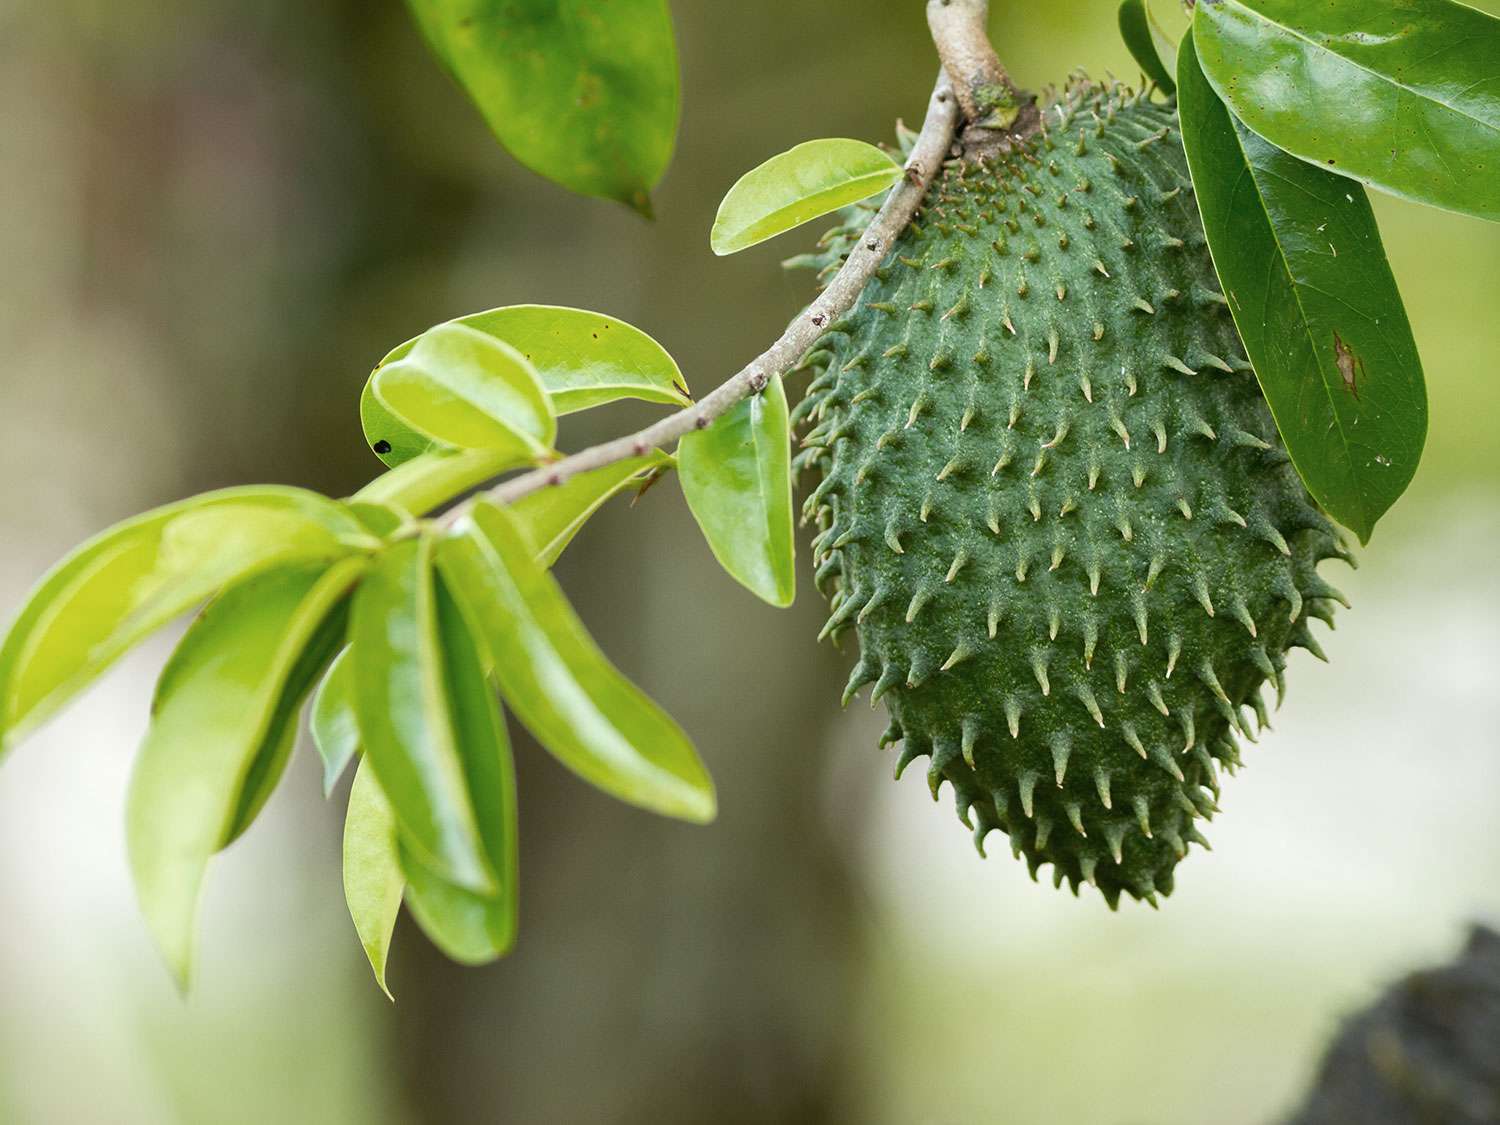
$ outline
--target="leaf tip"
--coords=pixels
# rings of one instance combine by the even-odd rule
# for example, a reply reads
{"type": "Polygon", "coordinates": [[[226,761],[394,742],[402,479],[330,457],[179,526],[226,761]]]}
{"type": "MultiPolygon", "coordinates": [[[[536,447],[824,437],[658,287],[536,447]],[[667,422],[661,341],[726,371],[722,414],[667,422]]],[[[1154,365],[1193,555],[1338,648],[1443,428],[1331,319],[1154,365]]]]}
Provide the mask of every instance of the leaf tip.
{"type": "Polygon", "coordinates": [[[678,785],[672,787],[677,791],[671,795],[661,794],[663,799],[649,803],[644,806],[656,812],[690,824],[701,826],[712,824],[717,818],[718,809],[715,785],[706,768],[694,755],[693,768],[688,770],[688,776],[680,776],[678,785]]]}
{"type": "Polygon", "coordinates": [[[159,946],[160,950],[170,977],[180,1000],[186,1001],[191,996],[194,980],[194,966],[190,949],[169,950],[164,946],[159,946]]]}
{"type": "Polygon", "coordinates": [[[655,222],[654,209],[650,195],[644,188],[636,188],[621,200],[640,217],[649,222],[655,222]]]}

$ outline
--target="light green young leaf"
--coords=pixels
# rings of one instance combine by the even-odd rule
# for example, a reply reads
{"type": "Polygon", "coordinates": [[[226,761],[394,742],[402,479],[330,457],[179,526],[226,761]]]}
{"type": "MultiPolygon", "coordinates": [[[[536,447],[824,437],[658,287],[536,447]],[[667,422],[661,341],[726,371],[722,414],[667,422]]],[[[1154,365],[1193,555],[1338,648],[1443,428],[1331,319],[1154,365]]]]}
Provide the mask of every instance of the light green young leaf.
{"type": "Polygon", "coordinates": [[[535,557],[542,566],[550,567],[590,517],[609,499],[629,487],[642,481],[646,472],[670,463],[671,459],[659,450],[645,456],[628,459],[577,475],[558,485],[530,493],[513,504],[509,511],[535,548],[535,557]]]}
{"type": "Polygon", "coordinates": [[[495,875],[485,855],[446,694],[431,541],[425,538],[397,543],[380,556],[355,596],[350,627],[353,693],[359,731],[366,755],[395,811],[403,836],[418,850],[425,862],[449,881],[481,893],[495,890],[495,875]]]}
{"type": "Polygon", "coordinates": [[[430,447],[412,458],[402,461],[371,481],[354,496],[350,503],[376,503],[394,506],[414,516],[426,514],[474,487],[514,467],[512,459],[507,455],[488,450],[464,450],[430,447]]]}
{"type": "Polygon", "coordinates": [[[411,522],[413,514],[389,503],[356,498],[343,501],[348,510],[375,538],[384,541],[411,522]]]}
{"type": "Polygon", "coordinates": [[[227,489],[159,508],[107,530],[74,551],[45,576],[31,594],[0,647],[0,749],[53,712],[137,642],[223,588],[282,564],[332,562],[351,553],[376,549],[378,541],[345,506],[301,489],[270,486],[227,489]]]}
{"type": "Polygon", "coordinates": [[[342,850],[344,892],[350,915],[380,989],[393,1000],[386,978],[387,960],[405,886],[398,848],[395,815],[368,762],[361,762],[356,772],[347,808],[342,850]]]}
{"type": "Polygon", "coordinates": [[[458,605],[440,581],[438,588],[439,631],[444,655],[445,683],[452,724],[490,867],[498,875],[499,887],[494,894],[477,894],[446,881],[403,844],[400,849],[402,868],[408,881],[407,904],[428,937],[451,958],[467,965],[484,964],[506,954],[514,942],[517,928],[519,871],[516,798],[510,745],[497,698],[486,677],[479,650],[458,605]]]}
{"type": "Polygon", "coordinates": [[[509,455],[517,465],[547,457],[556,435],[555,414],[532,365],[511,346],[480,331],[450,322],[432,328],[418,339],[406,357],[377,369],[369,383],[374,397],[398,422],[441,445],[463,449],[483,449],[509,455]]]}
{"type": "Polygon", "coordinates": [[[1179,59],[1179,101],[1183,139],[1210,249],[1232,313],[1289,454],[1312,495],[1335,517],[1367,541],[1377,520],[1403,492],[1415,472],[1425,440],[1428,411],[1421,363],[1395,280],[1387,262],[1372,209],[1362,186],[1289,156],[1246,128],[1221,102],[1199,68],[1192,39],[1185,41],[1179,59]]]}
{"type": "MultiPolygon", "coordinates": [[[[304,704],[339,652],[345,646],[350,599],[345,598],[330,612],[310,640],[288,677],[263,745],[245,779],[239,805],[225,846],[243,834],[258,815],[279,782],[296,743],[304,704]]],[[[335,564],[346,572],[350,592],[368,566],[367,560],[362,557],[335,564]]]]}
{"type": "Polygon", "coordinates": [[[650,193],[671,159],[680,107],[676,44],[667,0],[612,0],[608,3],[559,3],[555,0],[410,0],[410,7],[432,47],[470,95],[499,139],[522,164],[576,192],[622,201],[649,218],[650,193]]]}
{"type": "Polygon", "coordinates": [[[350,651],[346,646],[333,660],[314,696],[309,723],[313,740],[324,766],[324,795],[329,796],[350,763],[359,753],[360,740],[353,698],[352,665],[350,651]]]}
{"type": "Polygon", "coordinates": [[[595,645],[551,575],[534,560],[531,544],[506,510],[481,502],[461,530],[440,544],[438,565],[489,654],[495,677],[511,710],[552,754],[581,777],[622,800],[659,813],[701,823],[713,819],[716,804],[712,782],[692,746],[677,724],[614,668],[595,645]]]}
{"type": "Polygon", "coordinates": [[[762,599],[780,608],[791,604],[795,595],[795,554],[790,466],[790,430],[784,389],[780,377],[773,377],[762,393],[743,400],[707,428],[682,437],[678,453],[679,476],[686,499],[715,556],[728,573],[762,599]]]}
{"type": "MultiPolygon", "coordinates": [[[[368,446],[389,469],[397,469],[426,455],[463,452],[473,454],[481,451],[448,449],[433,441],[429,436],[412,428],[390,411],[376,395],[374,389],[374,379],[381,369],[377,367],[368,378],[362,391],[359,406],[361,425],[368,446]]],[[[510,458],[506,458],[501,464],[510,464],[510,458]]]]}
{"type": "Polygon", "coordinates": [[[847,139],[824,139],[805,142],[766,161],[741,177],[721,202],[711,233],[711,245],[715,254],[726,255],[748,248],[811,220],[888,189],[902,174],[902,167],[881,149],[862,141],[847,139]]]}
{"type": "Polygon", "coordinates": [[[256,762],[278,736],[278,714],[304,652],[356,579],[362,562],[348,560],[331,568],[305,565],[277,569],[235,587],[211,604],[189,630],[165,668],[154,699],[152,722],[132,775],[127,806],[127,840],[129,860],[142,910],[159,948],[182,989],[189,986],[194,951],[197,908],[208,860],[230,842],[256,762]]]}
{"type": "Polygon", "coordinates": [[[1317,0],[1200,0],[1194,12],[1193,35],[1203,71],[1218,95],[1244,124],[1274,145],[1306,161],[1416,202],[1500,222],[1500,19],[1453,0],[1317,0]]]}
{"type": "Polygon", "coordinates": [[[1170,43],[1163,42],[1146,6],[1145,0],[1123,0],[1120,6],[1118,20],[1123,40],[1144,73],[1165,93],[1170,96],[1175,92],[1176,84],[1164,60],[1171,49],[1170,43]]]}
{"type": "MultiPolygon", "coordinates": [[[[655,339],[624,321],[588,310],[546,305],[519,305],[493,309],[457,318],[454,322],[491,335],[519,351],[535,370],[557,414],[562,415],[625,398],[681,406],[693,402],[677,363],[655,339]]],[[[418,341],[412,340],[399,345],[381,361],[380,367],[404,358],[418,341]]]]}

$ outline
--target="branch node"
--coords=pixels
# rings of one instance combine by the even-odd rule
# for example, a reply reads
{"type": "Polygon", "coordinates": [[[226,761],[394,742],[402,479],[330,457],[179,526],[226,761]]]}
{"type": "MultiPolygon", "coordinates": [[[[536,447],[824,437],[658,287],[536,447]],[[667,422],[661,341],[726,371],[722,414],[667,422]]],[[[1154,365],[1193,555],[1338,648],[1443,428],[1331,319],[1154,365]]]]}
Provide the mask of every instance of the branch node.
{"type": "Polygon", "coordinates": [[[1018,88],[1009,77],[987,36],[988,0],[928,0],[927,15],[932,36],[963,111],[966,123],[965,140],[977,144],[994,144],[997,133],[1003,142],[1030,135],[1041,124],[1035,96],[1018,88]]]}

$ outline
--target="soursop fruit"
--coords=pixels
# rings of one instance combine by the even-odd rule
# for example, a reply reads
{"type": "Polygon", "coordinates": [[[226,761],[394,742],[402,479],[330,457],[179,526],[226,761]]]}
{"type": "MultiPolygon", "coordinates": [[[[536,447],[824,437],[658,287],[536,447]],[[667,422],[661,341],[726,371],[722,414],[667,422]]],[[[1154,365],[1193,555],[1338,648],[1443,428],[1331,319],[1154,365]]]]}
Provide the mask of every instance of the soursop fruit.
{"type": "MultiPolygon", "coordinates": [[[[860,649],[845,701],[869,684],[892,718],[883,744],[902,743],[898,769],[925,755],[934,797],[946,780],[978,845],[997,828],[1032,870],[1051,863],[1055,884],[1094,884],[1114,908],[1122,892],[1152,902],[1173,888],[1174,869],[1217,806],[1218,772],[1239,763],[1236,735],[1251,740],[1267,720],[1263,684],[1281,693],[1289,648],[1320,652],[1308,619],[1330,620],[1341,595],[1316,573],[1322,559],[1351,556],[1339,532],[1312,501],[1290,463],[1238,337],[1206,247],[1172,104],[1078,79],[1046,110],[1047,129],[1008,151],[970,152],[949,161],[853,310],[830,328],[807,363],[818,370],[796,415],[806,432],[799,463],[821,476],[803,511],[815,524],[816,583],[833,601],[825,636],[854,631],[860,649]]],[[[853,222],[824,241],[826,267],[846,255],[859,231],[853,222]]]]}

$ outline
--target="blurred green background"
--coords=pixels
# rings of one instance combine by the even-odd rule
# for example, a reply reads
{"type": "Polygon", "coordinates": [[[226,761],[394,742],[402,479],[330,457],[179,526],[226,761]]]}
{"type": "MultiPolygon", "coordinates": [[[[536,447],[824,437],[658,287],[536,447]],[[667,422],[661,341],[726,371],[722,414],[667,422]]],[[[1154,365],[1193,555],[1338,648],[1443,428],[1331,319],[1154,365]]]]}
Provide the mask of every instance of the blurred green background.
{"type": "MultiPolygon", "coordinates": [[[[1004,851],[982,862],[948,807],[931,804],[920,769],[893,786],[877,714],[836,705],[850,658],[813,643],[823,609],[807,583],[793,612],[767,610],[718,571],[672,487],[602,512],[565,557],[558,572],[606,650],[684,722],[719,781],[722,817],[705,830],[654,819],[596,795],[518,738],[523,850],[522,937],[513,957],[482,971],[449,966],[403,921],[391,963],[394,1007],[373,987],[344,908],[337,869],[344,792],[325,805],[307,746],[260,824],[212,870],[197,991],[179,1001],[136,916],[122,852],[123,787],[167,638],[136,655],[0,770],[0,1122],[490,1122],[1253,1123],[1273,1120],[1296,1102],[1339,1018],[1408,966],[1448,956],[1469,919],[1500,921],[1500,691],[1500,436],[1500,226],[1376,201],[1427,366],[1433,421],[1423,470],[1344,586],[1357,604],[1325,642],[1332,665],[1295,658],[1289,702],[1226,795],[1211,854],[1195,853],[1160,913],[1036,887],[1004,851]]],[[[378,470],[359,435],[355,400],[370,365],[392,345],[445,317],[523,300],[595,307],[643,326],[674,352],[693,387],[704,391],[768,343],[807,294],[805,275],[782,276],[776,262],[806,246],[796,235],[725,261],[711,256],[706,237],[719,197],[741,171],[794,143],[823,134],[887,139],[896,116],[919,119],[935,68],[919,0],[676,4],[686,95],[679,150],[648,226],[620,207],[571,197],[516,166],[426,52],[398,0],[0,0],[0,605],[7,616],[45,566],[90,532],[150,505],[233,482],[284,481],[347,494],[378,470]]],[[[995,1],[994,35],[1018,79],[1037,88],[1075,68],[1136,74],[1114,31],[1114,0],[1038,5],[995,1]]],[[[570,419],[563,440],[575,445],[622,431],[651,412],[625,407],[570,419]]]]}

